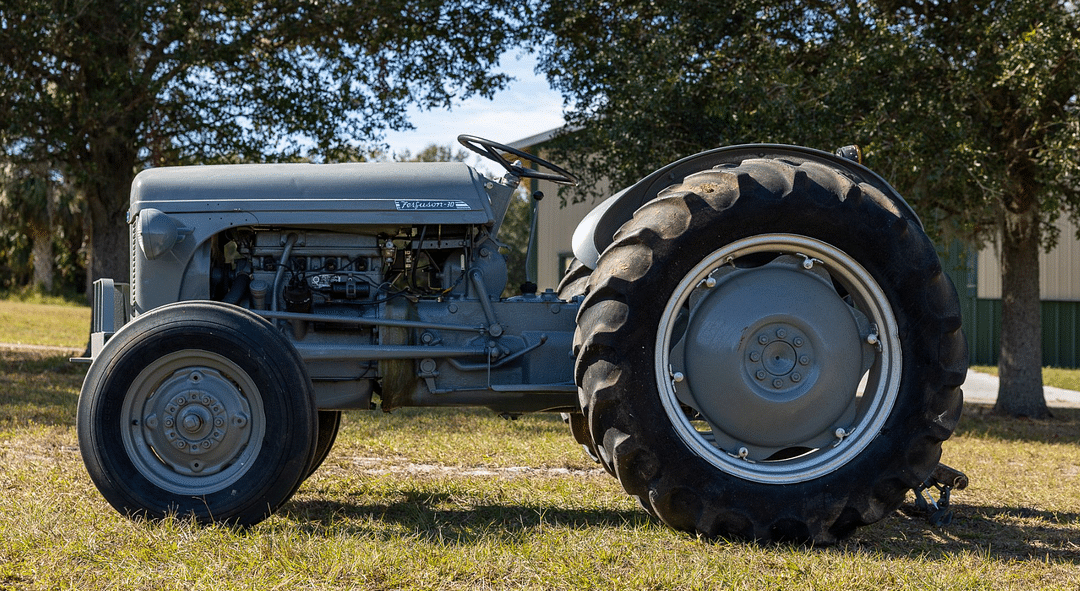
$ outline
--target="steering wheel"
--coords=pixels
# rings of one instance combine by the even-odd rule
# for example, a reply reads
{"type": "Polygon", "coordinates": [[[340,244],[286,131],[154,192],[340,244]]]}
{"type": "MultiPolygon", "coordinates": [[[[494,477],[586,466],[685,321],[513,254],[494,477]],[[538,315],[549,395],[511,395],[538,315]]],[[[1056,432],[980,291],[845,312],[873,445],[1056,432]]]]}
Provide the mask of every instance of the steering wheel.
{"type": "Polygon", "coordinates": [[[533,178],[550,181],[562,185],[577,185],[579,181],[576,176],[562,168],[536,156],[500,143],[470,135],[462,134],[457,137],[460,144],[474,152],[497,163],[510,173],[521,178],[533,178]],[[501,151],[534,163],[552,172],[545,172],[521,166],[508,161],[499,152],[501,151]]]}

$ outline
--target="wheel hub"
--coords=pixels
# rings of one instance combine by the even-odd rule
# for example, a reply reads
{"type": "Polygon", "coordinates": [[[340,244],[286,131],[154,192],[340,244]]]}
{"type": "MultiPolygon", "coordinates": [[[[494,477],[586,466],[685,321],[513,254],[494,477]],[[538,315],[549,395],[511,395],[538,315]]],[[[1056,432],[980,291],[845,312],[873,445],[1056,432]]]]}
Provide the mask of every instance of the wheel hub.
{"type": "MultiPolygon", "coordinates": [[[[182,450],[189,454],[198,455],[214,450],[225,440],[229,430],[225,406],[218,401],[216,397],[198,390],[189,390],[176,397],[166,408],[163,435],[177,449],[182,450]]],[[[189,375],[187,382],[193,381],[189,375]]]]}
{"type": "Polygon", "coordinates": [[[735,450],[744,446],[773,449],[804,445],[823,433],[833,433],[837,422],[853,400],[862,370],[862,355],[858,327],[848,307],[837,295],[832,285],[784,257],[761,267],[728,271],[711,287],[701,287],[706,292],[692,299],[694,303],[686,333],[682,365],[686,368],[685,392],[680,397],[697,409],[711,426],[718,441],[727,441],[735,450]]]}
{"type": "Polygon", "coordinates": [[[872,277],[852,257],[823,242],[802,236],[774,234],[756,236],[733,243],[708,255],[678,283],[666,305],[657,332],[656,367],[662,404],[680,438],[710,463],[739,476],[762,482],[799,482],[832,470],[856,456],[873,438],[894,404],[899,378],[899,353],[895,321],[887,300],[872,277]]]}
{"type": "Polygon", "coordinates": [[[765,326],[750,343],[747,349],[749,353],[744,356],[744,371],[762,385],[768,384],[778,393],[788,392],[802,382],[804,373],[811,369],[813,348],[808,344],[808,339],[795,327],[786,323],[765,326]]]}
{"type": "Polygon", "coordinates": [[[192,358],[185,358],[182,352],[163,359],[147,368],[132,385],[131,404],[124,413],[124,421],[129,427],[124,434],[129,456],[143,474],[163,488],[182,494],[197,494],[238,478],[247,468],[247,463],[257,452],[259,435],[249,418],[254,411],[250,401],[257,390],[246,375],[227,360],[216,355],[199,351],[188,351],[192,358]]]}

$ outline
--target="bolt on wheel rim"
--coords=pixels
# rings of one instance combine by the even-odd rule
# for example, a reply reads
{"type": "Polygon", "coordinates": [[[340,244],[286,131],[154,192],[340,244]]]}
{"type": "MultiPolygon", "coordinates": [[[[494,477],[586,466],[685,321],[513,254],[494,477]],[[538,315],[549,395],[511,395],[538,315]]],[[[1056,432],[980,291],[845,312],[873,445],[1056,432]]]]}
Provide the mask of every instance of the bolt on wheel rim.
{"type": "Polygon", "coordinates": [[[664,309],[657,331],[655,367],[661,402],[679,437],[698,455],[720,469],[744,479],[768,483],[794,483],[820,477],[851,461],[872,441],[892,411],[900,385],[901,355],[896,322],[887,298],[872,276],[848,254],[820,240],[789,234],[769,234],[740,240],[711,253],[690,271],[676,287],[664,309]]]}
{"type": "Polygon", "coordinates": [[[203,350],[183,350],[161,357],[142,370],[129,387],[121,413],[122,437],[126,453],[138,471],[153,484],[174,494],[193,495],[209,494],[235,483],[248,471],[257,456],[264,433],[264,411],[260,392],[245,371],[223,356],[203,350]]]}

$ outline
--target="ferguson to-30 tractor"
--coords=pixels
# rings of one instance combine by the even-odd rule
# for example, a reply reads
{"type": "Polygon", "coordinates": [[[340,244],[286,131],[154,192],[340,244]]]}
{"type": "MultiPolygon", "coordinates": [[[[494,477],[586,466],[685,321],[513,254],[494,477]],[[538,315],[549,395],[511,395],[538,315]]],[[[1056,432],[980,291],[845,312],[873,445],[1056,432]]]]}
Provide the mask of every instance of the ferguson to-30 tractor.
{"type": "Polygon", "coordinates": [[[902,503],[908,490],[962,486],[963,476],[938,466],[942,446],[959,420],[967,358],[956,294],[914,212],[884,180],[849,157],[793,146],[747,145],[715,149],[669,164],[606,200],[581,223],[574,238],[575,261],[558,289],[501,299],[508,275],[499,229],[513,194],[523,177],[573,184],[575,178],[555,165],[488,140],[461,135],[462,144],[506,168],[503,178],[486,178],[465,163],[266,164],[161,168],[144,171],[134,180],[129,207],[131,283],[95,283],[93,357],[78,406],[78,434],[84,461],[101,494],[120,512],[154,518],[180,513],[205,522],[256,524],[281,506],[329,454],[344,410],[417,406],[482,406],[507,415],[538,411],[566,413],[573,434],[647,511],[674,528],[714,536],[831,543],[887,515],[902,503]],[[504,154],[529,159],[540,171],[507,161],[504,154]]]}

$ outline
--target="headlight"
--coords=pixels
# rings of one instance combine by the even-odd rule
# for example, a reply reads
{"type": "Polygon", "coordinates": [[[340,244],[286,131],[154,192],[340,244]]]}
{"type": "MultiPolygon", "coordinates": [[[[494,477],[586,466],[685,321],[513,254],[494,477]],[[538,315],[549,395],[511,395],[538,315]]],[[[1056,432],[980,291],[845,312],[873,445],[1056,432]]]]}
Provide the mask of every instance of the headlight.
{"type": "Polygon", "coordinates": [[[139,220],[138,233],[138,242],[146,258],[152,260],[157,258],[169,250],[176,244],[183,241],[184,237],[192,231],[184,226],[181,222],[156,209],[144,209],[138,213],[139,220]]]}

